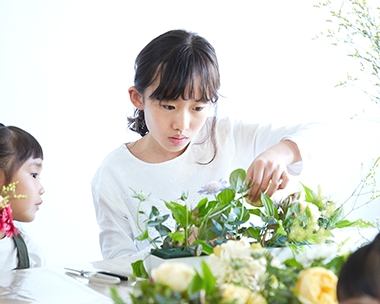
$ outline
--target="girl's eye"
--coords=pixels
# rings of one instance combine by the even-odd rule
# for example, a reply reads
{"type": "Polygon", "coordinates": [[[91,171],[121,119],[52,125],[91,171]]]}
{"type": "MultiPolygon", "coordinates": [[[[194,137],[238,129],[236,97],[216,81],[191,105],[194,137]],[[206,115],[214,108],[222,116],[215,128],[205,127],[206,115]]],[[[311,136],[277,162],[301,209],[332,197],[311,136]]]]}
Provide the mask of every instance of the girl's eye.
{"type": "Polygon", "coordinates": [[[31,175],[33,178],[37,178],[38,174],[39,173],[31,173],[31,175]]]}
{"type": "Polygon", "coordinates": [[[194,110],[195,111],[199,112],[203,110],[205,108],[203,107],[195,107],[194,110]]]}
{"type": "Polygon", "coordinates": [[[164,109],[169,110],[173,110],[176,108],[174,106],[168,105],[163,105],[164,109]]]}

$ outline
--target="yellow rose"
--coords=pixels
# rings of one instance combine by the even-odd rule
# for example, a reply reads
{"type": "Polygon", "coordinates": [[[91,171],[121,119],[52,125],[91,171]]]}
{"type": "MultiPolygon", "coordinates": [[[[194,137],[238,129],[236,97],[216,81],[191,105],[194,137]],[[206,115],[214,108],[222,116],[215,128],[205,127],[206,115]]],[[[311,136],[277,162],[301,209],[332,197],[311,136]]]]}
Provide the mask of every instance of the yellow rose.
{"type": "Polygon", "coordinates": [[[325,268],[321,267],[312,267],[301,271],[295,289],[296,294],[299,300],[303,304],[333,304],[338,303],[337,298],[336,290],[337,284],[338,279],[334,272],[325,268]]]}
{"type": "Polygon", "coordinates": [[[238,286],[231,284],[222,284],[220,288],[221,288],[222,293],[223,297],[223,303],[227,303],[231,302],[236,301],[235,304],[267,304],[266,300],[263,298],[261,294],[254,292],[253,292],[249,289],[245,287],[238,286]]]}
{"type": "Polygon", "coordinates": [[[152,269],[151,274],[152,279],[156,282],[159,282],[167,285],[174,290],[181,292],[186,290],[195,275],[195,270],[191,267],[183,263],[178,263],[174,262],[172,263],[162,263],[159,267],[152,269]]]}
{"type": "Polygon", "coordinates": [[[247,302],[247,304],[267,304],[267,302],[265,298],[259,293],[255,292],[253,292],[247,302]]]}

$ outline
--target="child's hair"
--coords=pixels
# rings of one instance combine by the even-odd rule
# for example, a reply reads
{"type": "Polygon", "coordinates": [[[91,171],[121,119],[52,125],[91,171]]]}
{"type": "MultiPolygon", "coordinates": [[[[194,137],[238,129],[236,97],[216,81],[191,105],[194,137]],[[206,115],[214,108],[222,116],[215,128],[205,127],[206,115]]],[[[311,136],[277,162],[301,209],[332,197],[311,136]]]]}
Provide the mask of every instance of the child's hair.
{"type": "Polygon", "coordinates": [[[380,235],[379,233],[372,242],[360,248],[349,256],[347,260],[340,270],[337,288],[337,293],[339,302],[355,298],[365,297],[365,296],[380,300],[380,235]]]}
{"type": "MultiPolygon", "coordinates": [[[[165,100],[175,100],[180,97],[183,99],[193,99],[197,88],[194,86],[199,85],[201,96],[199,101],[211,101],[215,106],[218,99],[218,92],[220,85],[220,79],[218,63],[215,51],[212,45],[204,38],[194,33],[183,30],[171,30],[153,39],[138,55],[135,62],[135,73],[134,84],[139,93],[143,94],[147,87],[158,81],[158,86],[150,96],[151,97],[160,101],[165,100]]],[[[134,117],[128,117],[128,125],[130,129],[144,136],[149,132],[145,123],[144,114],[143,110],[135,109],[134,117]]]]}
{"type": "Polygon", "coordinates": [[[10,183],[12,178],[17,171],[30,157],[43,159],[43,151],[41,146],[38,142],[32,135],[25,131],[17,127],[13,126],[6,126],[0,123],[0,171],[3,171],[5,175],[5,184],[10,183]]]}

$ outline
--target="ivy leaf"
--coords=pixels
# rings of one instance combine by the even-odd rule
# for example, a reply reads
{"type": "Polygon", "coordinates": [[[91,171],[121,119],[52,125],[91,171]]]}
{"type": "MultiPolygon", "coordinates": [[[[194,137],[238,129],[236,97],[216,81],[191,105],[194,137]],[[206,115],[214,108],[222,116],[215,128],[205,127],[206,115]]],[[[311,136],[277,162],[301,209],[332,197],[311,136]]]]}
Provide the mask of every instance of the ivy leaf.
{"type": "Polygon", "coordinates": [[[135,238],[136,240],[141,241],[145,240],[149,238],[148,230],[146,228],[143,233],[136,237],[135,238]]]}
{"type": "Polygon", "coordinates": [[[149,276],[146,270],[144,265],[143,260],[138,260],[132,263],[131,264],[133,272],[133,276],[140,278],[149,278],[149,276]]]}

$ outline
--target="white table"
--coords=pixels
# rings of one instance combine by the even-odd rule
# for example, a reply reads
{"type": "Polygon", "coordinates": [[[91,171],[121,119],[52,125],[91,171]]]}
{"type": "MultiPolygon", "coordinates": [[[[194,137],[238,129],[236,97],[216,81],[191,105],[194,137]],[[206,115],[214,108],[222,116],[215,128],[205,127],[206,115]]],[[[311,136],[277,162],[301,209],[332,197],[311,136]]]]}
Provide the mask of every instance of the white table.
{"type": "Polygon", "coordinates": [[[113,286],[117,288],[119,294],[126,303],[130,303],[129,295],[133,287],[133,280],[123,281],[116,285],[108,285],[91,283],[84,277],[63,269],[66,267],[82,270],[104,270],[130,276],[132,271],[131,266],[131,260],[125,259],[114,260],[103,261],[74,265],[67,265],[60,267],[42,267],[4,272],[0,272],[0,303],[5,304],[24,303],[53,304],[95,304],[99,303],[103,304],[114,303],[110,297],[110,287],[113,286]]]}

